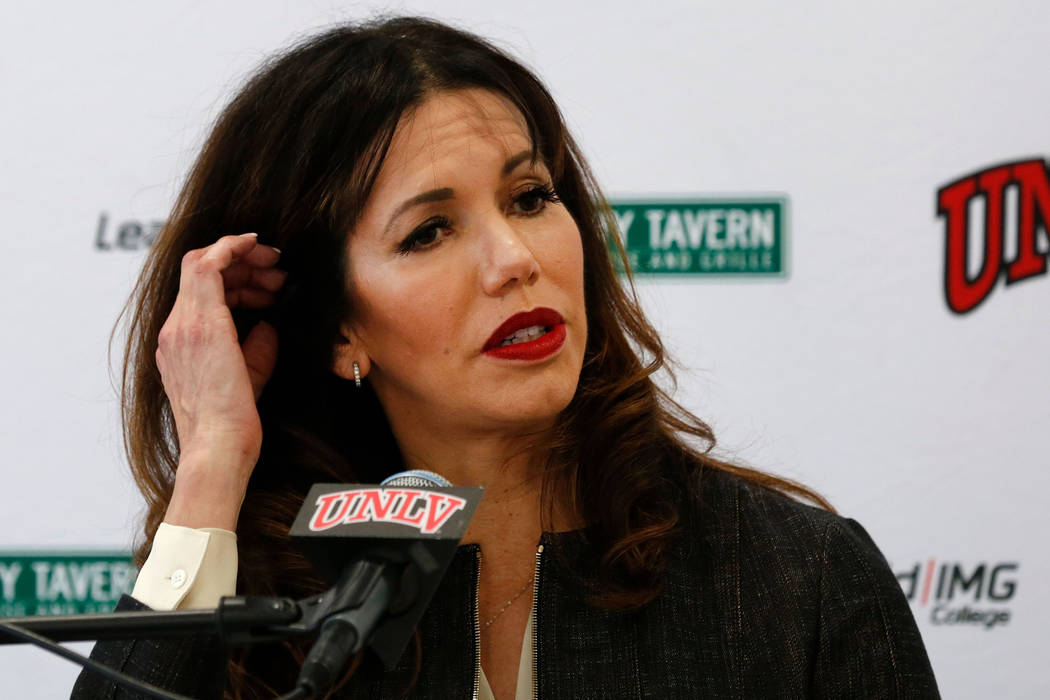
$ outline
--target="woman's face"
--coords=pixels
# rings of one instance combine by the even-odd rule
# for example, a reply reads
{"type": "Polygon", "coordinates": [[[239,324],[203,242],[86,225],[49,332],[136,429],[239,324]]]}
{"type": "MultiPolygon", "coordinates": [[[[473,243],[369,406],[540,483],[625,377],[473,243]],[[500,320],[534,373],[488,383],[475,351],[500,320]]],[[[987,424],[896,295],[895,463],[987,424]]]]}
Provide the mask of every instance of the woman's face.
{"type": "Polygon", "coordinates": [[[339,349],[336,369],[343,377],[352,377],[351,362],[356,360],[372,383],[397,434],[405,430],[447,430],[450,437],[463,433],[528,432],[545,429],[571,400],[580,375],[586,343],[582,244],[576,223],[551,188],[551,177],[544,163],[531,162],[532,147],[522,115],[499,94],[477,89],[437,93],[401,120],[362,217],[349,239],[348,261],[354,318],[343,330],[351,342],[339,349]]]}

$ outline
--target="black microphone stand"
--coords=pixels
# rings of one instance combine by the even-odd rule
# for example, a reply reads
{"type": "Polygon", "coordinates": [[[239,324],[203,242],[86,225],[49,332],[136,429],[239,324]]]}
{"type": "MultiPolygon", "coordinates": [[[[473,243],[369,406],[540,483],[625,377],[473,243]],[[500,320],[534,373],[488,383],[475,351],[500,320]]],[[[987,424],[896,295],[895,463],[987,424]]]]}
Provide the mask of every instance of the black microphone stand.
{"type": "MultiPolygon", "coordinates": [[[[364,560],[351,564],[338,584],[323,593],[297,601],[289,598],[253,596],[228,596],[221,598],[219,606],[212,610],[163,611],[132,611],[117,613],[94,613],[73,615],[0,618],[0,623],[11,624],[56,641],[71,641],[174,637],[205,634],[218,635],[227,646],[239,646],[314,634],[331,618],[336,617],[356,635],[355,651],[360,649],[368,640],[391,600],[390,567],[389,563],[364,560]]],[[[0,644],[15,644],[26,642],[0,634],[0,644]]]]}

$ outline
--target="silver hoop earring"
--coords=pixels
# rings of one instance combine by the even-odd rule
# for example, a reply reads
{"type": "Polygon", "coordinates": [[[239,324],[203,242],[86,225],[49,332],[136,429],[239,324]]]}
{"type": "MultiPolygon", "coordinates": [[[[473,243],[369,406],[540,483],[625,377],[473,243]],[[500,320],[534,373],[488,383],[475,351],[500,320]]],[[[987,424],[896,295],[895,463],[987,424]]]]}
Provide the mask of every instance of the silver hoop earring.
{"type": "Polygon", "coordinates": [[[352,364],[354,377],[354,381],[357,388],[361,388],[362,384],[362,380],[360,370],[358,363],[355,360],[352,364]]]}

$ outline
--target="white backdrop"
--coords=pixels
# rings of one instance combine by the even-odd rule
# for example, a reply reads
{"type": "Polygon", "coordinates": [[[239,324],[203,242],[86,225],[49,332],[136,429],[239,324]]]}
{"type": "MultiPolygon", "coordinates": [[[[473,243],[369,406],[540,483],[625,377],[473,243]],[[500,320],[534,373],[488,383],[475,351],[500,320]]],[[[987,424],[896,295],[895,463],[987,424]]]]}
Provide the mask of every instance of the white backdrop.
{"type": "MultiPolygon", "coordinates": [[[[107,358],[107,337],[145,254],[115,246],[121,224],[162,222],[208,125],[246,74],[265,56],[311,30],[383,11],[429,13],[495,39],[533,67],[548,83],[607,191],[621,198],[708,197],[724,193],[784,193],[791,202],[787,278],[764,280],[649,277],[638,282],[645,304],[682,365],[679,399],[714,425],[724,452],[751,465],[799,479],[827,495],[839,510],[865,524],[914,597],[913,606],[945,698],[1048,697],[1044,631],[1050,621],[1046,438],[1050,421],[1050,330],[1041,311],[1050,291],[1047,274],[1007,287],[1000,281],[979,308],[962,316],[948,311],[943,290],[946,219],[937,215],[937,189],[978,170],[1013,161],[1050,158],[1045,48],[1050,32],[1050,6],[1040,2],[699,2],[507,3],[458,0],[383,5],[259,0],[209,3],[21,3],[0,21],[0,225],[5,274],[0,277],[0,374],[5,399],[0,404],[0,552],[128,548],[140,506],[123,461],[107,358]],[[944,621],[962,608],[1008,614],[1008,621],[992,626],[944,621]],[[947,599],[952,570],[972,584],[947,599]]],[[[59,698],[73,682],[75,667],[33,649],[0,648],[0,685],[13,697],[59,698]]],[[[1016,249],[1017,194],[1007,193],[1007,256],[1016,249]]],[[[1050,250],[1044,219],[1038,234],[1040,256],[1050,250]]],[[[971,244],[981,241],[982,221],[971,217],[971,244]]]]}

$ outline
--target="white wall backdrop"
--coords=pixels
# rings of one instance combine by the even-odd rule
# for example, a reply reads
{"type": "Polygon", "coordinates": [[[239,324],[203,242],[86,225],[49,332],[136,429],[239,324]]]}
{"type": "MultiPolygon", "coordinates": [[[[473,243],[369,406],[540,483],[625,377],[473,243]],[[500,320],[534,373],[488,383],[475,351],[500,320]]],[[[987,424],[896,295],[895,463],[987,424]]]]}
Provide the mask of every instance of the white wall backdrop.
{"type": "MultiPolygon", "coordinates": [[[[949,311],[944,294],[946,219],[937,215],[937,189],[976,171],[1014,161],[1050,159],[1046,57],[1050,6],[1041,2],[713,2],[494,3],[469,0],[385,4],[261,0],[210,3],[171,0],[163,3],[22,3],[0,20],[0,246],[5,274],[0,275],[0,461],[0,553],[128,549],[140,506],[124,462],[107,354],[108,335],[145,255],[116,245],[120,225],[135,222],[146,232],[164,218],[211,120],[249,71],[269,53],[314,30],[381,11],[431,14],[495,39],[537,70],[557,98],[605,188],[616,198],[717,197],[721,194],[780,193],[788,197],[787,276],[771,279],[650,276],[638,281],[643,300],[681,365],[679,399],[713,424],[725,452],[756,467],[794,477],[826,494],[839,510],[865,524],[908,590],[945,698],[1048,698],[1044,633],[1050,623],[1048,473],[1050,325],[1045,322],[1050,275],[1007,286],[999,281],[981,305],[965,315],[949,311]],[[953,573],[980,585],[951,586],[953,573]]],[[[71,685],[77,669],[37,650],[0,646],[0,686],[8,697],[60,698],[71,685]]],[[[984,232],[981,199],[971,204],[971,274],[976,274],[984,232]]],[[[1018,188],[1007,191],[1006,258],[1016,255],[1018,188]]],[[[1039,256],[1050,253],[1050,204],[1037,211],[1039,256]]]]}

